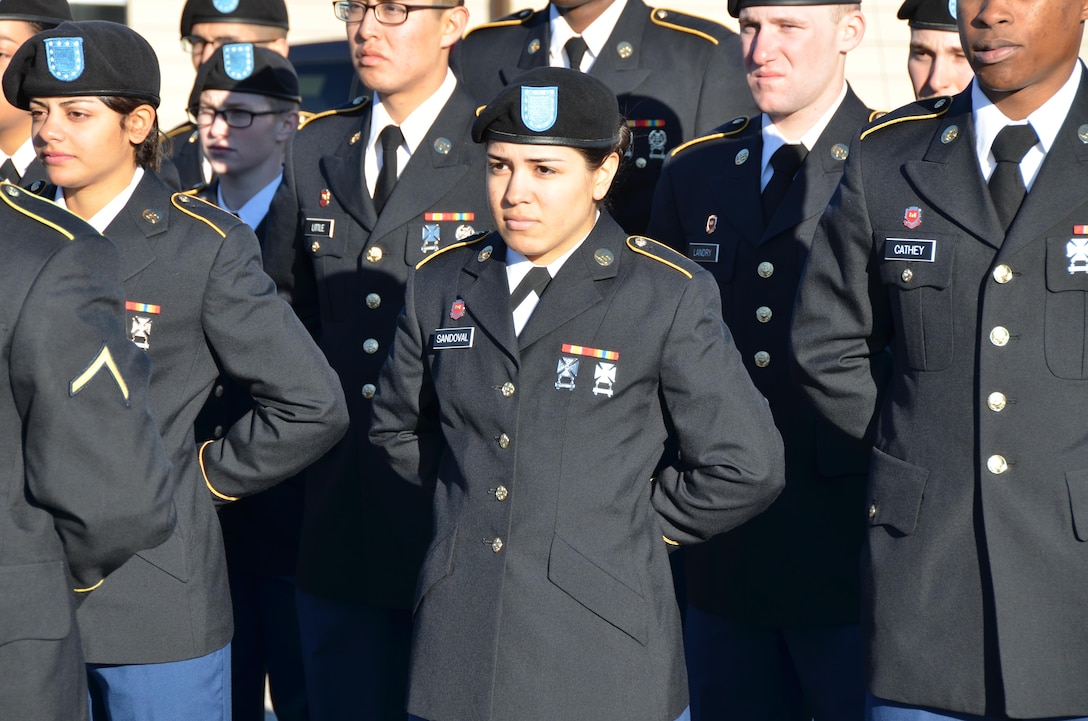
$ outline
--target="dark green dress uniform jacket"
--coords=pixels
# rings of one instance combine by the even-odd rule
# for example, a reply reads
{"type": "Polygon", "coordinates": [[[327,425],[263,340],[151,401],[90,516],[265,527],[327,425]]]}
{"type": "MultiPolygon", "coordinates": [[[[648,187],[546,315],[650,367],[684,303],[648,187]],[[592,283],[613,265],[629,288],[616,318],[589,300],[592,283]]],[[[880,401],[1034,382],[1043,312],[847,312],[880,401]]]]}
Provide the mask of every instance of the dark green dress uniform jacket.
{"type": "Polygon", "coordinates": [[[0,479],[0,675],[0,712],[6,718],[70,721],[87,717],[85,671],[75,621],[75,605],[136,551],[163,543],[175,523],[168,461],[148,406],[150,364],[124,335],[119,261],[114,246],[85,223],[53,204],[5,184],[0,187],[0,214],[5,232],[0,237],[0,368],[5,380],[0,391],[0,479]]]}
{"type": "Polygon", "coordinates": [[[868,648],[870,688],[876,696],[918,705],[983,715],[986,697],[1005,696],[1005,713],[1016,719],[1088,714],[1088,466],[1088,258],[1084,254],[1088,205],[1083,183],[1088,169],[1088,88],[1082,80],[1076,99],[1007,235],[1002,230],[975,155],[970,94],[915,103],[875,122],[853,146],[842,184],[817,230],[796,313],[792,337],[802,385],[827,419],[854,437],[875,443],[866,509],[869,527],[863,562],[863,626],[868,648]],[[874,382],[874,361],[888,346],[893,357],[888,381],[874,382]]]}
{"type": "Polygon", "coordinates": [[[553,279],[519,337],[513,331],[503,240],[494,233],[433,258],[411,277],[393,348],[382,374],[371,434],[403,478],[435,488],[435,532],[416,590],[409,712],[434,721],[535,721],[544,718],[665,721],[677,718],[688,703],[679,617],[667,555],[669,544],[692,544],[738,525],[768,506],[782,487],[782,448],[766,403],[753,388],[720,315],[718,292],[711,276],[672,250],[641,237],[629,238],[605,212],[592,232],[553,279]],[[471,333],[471,348],[457,338],[471,333]]]}
{"type": "Polygon", "coordinates": [[[344,401],[335,377],[321,353],[261,267],[260,250],[251,230],[234,216],[203,201],[181,194],[173,194],[154,173],[147,172],[124,208],[105,230],[121,254],[126,298],[126,330],[152,361],[151,405],[174,467],[178,529],[164,544],[135,556],[78,610],[87,661],[97,663],[152,663],[192,659],[224,647],[232,637],[232,619],[222,542],[214,506],[265,489],[305,467],[341,437],[346,427],[344,401]],[[193,437],[194,421],[218,376],[217,361],[232,378],[248,386],[257,406],[227,430],[222,439],[199,447],[193,437]]]}
{"type": "Polygon", "coordinates": [[[363,157],[370,131],[370,97],[360,98],[354,105],[312,117],[296,134],[285,168],[285,180],[267,217],[268,233],[264,241],[265,266],[314,334],[339,377],[348,400],[351,428],[341,443],[307,472],[307,495],[297,579],[299,588],[322,597],[386,608],[408,609],[421,559],[430,535],[430,499],[418,489],[392,483],[388,465],[367,439],[371,402],[378,375],[392,339],[410,268],[439,247],[492,225],[484,194],[485,146],[472,143],[469,132],[477,104],[458,87],[403,170],[379,218],[363,177],[363,157]]]}
{"type": "MultiPolygon", "coordinates": [[[[745,79],[738,35],[718,23],[671,10],[649,8],[639,0],[628,1],[601,55],[596,59],[588,74],[602,81],[618,95],[621,112],[634,132],[631,154],[613,192],[611,206],[618,222],[631,234],[646,231],[655,186],[667,153],[682,143],[707,133],[728,119],[757,112],[745,79]]],[[[471,31],[455,48],[452,62],[461,80],[481,104],[490,102],[502,88],[530,69],[547,65],[550,39],[549,9],[534,12],[527,10],[471,31]]]]}
{"type": "Polygon", "coordinates": [[[723,314],[754,384],[768,400],[786,450],[786,488],[768,511],[732,532],[685,551],[690,604],[739,621],[771,626],[857,624],[859,609],[858,557],[865,527],[857,511],[863,500],[868,451],[821,420],[791,378],[788,341],[794,299],[817,222],[839,183],[850,140],[868,120],[871,113],[850,90],[807,157],[775,215],[765,223],[760,210],[761,116],[737,120],[675,152],[666,165],[655,198],[650,234],[698,262],[714,276],[722,292],[723,314]]]}

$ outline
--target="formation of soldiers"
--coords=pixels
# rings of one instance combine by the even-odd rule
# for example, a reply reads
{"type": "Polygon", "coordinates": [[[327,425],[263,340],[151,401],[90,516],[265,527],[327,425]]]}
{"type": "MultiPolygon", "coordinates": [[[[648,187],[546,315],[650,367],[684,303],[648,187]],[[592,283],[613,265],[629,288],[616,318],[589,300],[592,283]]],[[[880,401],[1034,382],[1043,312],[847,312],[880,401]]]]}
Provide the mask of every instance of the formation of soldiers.
{"type": "Polygon", "coordinates": [[[480,25],[457,0],[424,4],[332,2],[364,94],[341,107],[303,114],[285,0],[187,0],[179,30],[196,72],[186,124],[162,133],[158,125],[160,75],[154,49],[133,29],[101,21],[74,22],[66,0],[0,2],[2,271],[4,509],[0,529],[0,718],[113,721],[263,720],[266,679],[277,719],[436,721],[574,719],[858,721],[1088,719],[1088,303],[1088,83],[1078,56],[1088,0],[906,0],[898,13],[912,33],[907,68],[918,101],[885,114],[867,107],[846,82],[846,57],[866,36],[862,5],[838,0],[727,0],[740,31],[638,0],[563,0],[480,25]]]}

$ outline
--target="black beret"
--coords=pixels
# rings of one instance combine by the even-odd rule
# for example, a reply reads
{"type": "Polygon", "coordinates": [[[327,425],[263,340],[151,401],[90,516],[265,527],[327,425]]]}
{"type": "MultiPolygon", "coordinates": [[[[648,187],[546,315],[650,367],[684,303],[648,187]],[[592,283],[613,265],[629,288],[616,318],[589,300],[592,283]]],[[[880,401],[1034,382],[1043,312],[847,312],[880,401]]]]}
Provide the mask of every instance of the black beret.
{"type": "Polygon", "coordinates": [[[140,99],[155,107],[159,106],[160,72],[156,55],[149,43],[140,35],[124,25],[106,21],[66,22],[37,34],[23,44],[13,56],[3,77],[3,92],[10,104],[27,111],[31,97],[104,96],[119,96],[140,99]]]}
{"type": "Polygon", "coordinates": [[[847,4],[857,4],[861,0],[727,0],[727,8],[730,15],[735,18],[739,17],[739,12],[743,7],[758,6],[805,6],[824,5],[847,4]]]}
{"type": "Polygon", "coordinates": [[[55,25],[73,19],[67,0],[3,0],[0,4],[0,20],[17,20],[55,25]]]}
{"type": "Polygon", "coordinates": [[[284,0],[188,0],[183,9],[180,28],[181,38],[191,35],[193,25],[200,23],[238,23],[279,27],[285,30],[289,29],[287,8],[284,0]]]}
{"type": "Polygon", "coordinates": [[[615,93],[600,81],[584,73],[564,68],[552,67],[539,67],[518,77],[480,111],[472,127],[472,138],[477,143],[494,140],[523,144],[558,145],[580,148],[609,148],[619,141],[619,129],[622,122],[615,93]]]}
{"type": "Polygon", "coordinates": [[[289,60],[278,53],[249,43],[226,44],[217,49],[213,56],[201,66],[189,99],[188,108],[199,106],[199,95],[205,90],[221,90],[248,93],[288,100],[301,103],[297,73],[289,60]]]}
{"type": "Polygon", "coordinates": [[[906,0],[898,11],[897,17],[902,20],[908,20],[908,25],[915,28],[954,31],[958,31],[956,16],[956,0],[906,0]]]}

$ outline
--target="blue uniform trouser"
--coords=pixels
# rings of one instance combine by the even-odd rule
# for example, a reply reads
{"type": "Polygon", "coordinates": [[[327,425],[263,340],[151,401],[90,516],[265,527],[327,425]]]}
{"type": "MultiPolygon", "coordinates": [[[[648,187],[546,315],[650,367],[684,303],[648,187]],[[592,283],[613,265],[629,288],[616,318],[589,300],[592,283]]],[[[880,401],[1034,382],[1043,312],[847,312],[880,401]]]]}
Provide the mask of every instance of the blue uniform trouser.
{"type": "Polygon", "coordinates": [[[855,625],[815,627],[766,627],[736,622],[689,605],[685,624],[685,652],[688,668],[692,721],[717,721],[724,719],[755,721],[859,721],[864,714],[865,694],[860,627],[855,625]]]}
{"type": "MultiPolygon", "coordinates": [[[[1004,721],[995,717],[966,714],[907,705],[882,699],[869,695],[866,704],[866,721],[1004,721]]],[[[1050,717],[1035,719],[1035,721],[1088,721],[1088,717],[1050,717]]]]}
{"type": "Polygon", "coordinates": [[[202,657],[182,661],[152,664],[113,665],[87,664],[89,698],[91,721],[231,721],[231,653],[229,644],[224,648],[202,657]]]}

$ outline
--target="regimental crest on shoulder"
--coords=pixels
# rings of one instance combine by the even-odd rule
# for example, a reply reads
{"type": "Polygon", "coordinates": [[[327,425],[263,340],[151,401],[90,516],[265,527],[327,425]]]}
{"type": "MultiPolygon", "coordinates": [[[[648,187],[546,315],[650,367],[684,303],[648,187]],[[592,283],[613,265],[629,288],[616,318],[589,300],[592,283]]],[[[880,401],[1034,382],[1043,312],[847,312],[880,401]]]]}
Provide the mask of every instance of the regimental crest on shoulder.
{"type": "Polygon", "coordinates": [[[521,96],[521,120],[528,129],[534,132],[544,132],[553,127],[557,119],[558,111],[558,86],[538,87],[522,87],[521,96]]]}
{"type": "Polygon", "coordinates": [[[241,0],[213,0],[213,5],[218,12],[225,14],[232,13],[238,9],[241,0]]]}
{"type": "Polygon", "coordinates": [[[223,55],[224,69],[228,77],[236,81],[241,81],[251,76],[253,72],[255,63],[254,54],[254,46],[250,43],[227,44],[223,48],[223,55]]]}
{"type": "Polygon", "coordinates": [[[48,70],[53,77],[63,82],[72,82],[81,76],[85,67],[85,61],[83,49],[83,37],[55,37],[45,39],[44,43],[46,51],[48,70]]]}

